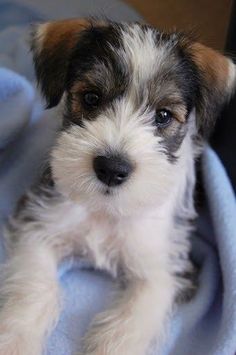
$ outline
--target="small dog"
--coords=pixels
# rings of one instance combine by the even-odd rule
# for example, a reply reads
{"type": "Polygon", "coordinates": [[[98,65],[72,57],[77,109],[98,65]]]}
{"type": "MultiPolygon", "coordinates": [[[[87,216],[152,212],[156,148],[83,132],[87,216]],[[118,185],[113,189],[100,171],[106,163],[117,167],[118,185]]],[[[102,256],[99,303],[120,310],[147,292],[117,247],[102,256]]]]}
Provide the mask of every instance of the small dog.
{"type": "Polygon", "coordinates": [[[192,40],[182,33],[164,33],[145,24],[121,24],[104,21],[80,19],[73,19],[37,25],[33,32],[32,47],[37,77],[49,108],[56,106],[54,110],[63,123],[50,157],[50,169],[40,186],[25,197],[24,204],[11,219],[7,228],[6,235],[9,258],[2,271],[0,325],[0,355],[42,355],[45,337],[54,325],[59,315],[60,301],[57,277],[57,265],[66,257],[73,253],[88,258],[95,268],[108,270],[120,283],[114,302],[109,309],[96,317],[86,335],[80,353],[84,355],[145,355],[153,338],[157,338],[157,344],[161,344],[166,328],[166,323],[174,307],[176,298],[190,284],[186,276],[193,269],[189,258],[191,222],[196,216],[193,200],[195,177],[194,161],[201,151],[201,143],[213,125],[215,118],[229,98],[235,87],[235,66],[232,61],[214,50],[192,40]]]}

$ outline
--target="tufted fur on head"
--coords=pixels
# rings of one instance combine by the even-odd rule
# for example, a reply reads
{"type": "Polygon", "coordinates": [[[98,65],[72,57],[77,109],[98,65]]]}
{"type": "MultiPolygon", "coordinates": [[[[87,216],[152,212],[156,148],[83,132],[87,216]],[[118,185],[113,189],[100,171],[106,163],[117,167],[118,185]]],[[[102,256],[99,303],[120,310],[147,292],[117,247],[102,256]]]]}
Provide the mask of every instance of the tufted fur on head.
{"type": "Polygon", "coordinates": [[[32,45],[37,78],[49,108],[57,105],[60,101],[64,111],[64,129],[52,154],[52,169],[54,178],[64,193],[74,199],[79,198],[88,200],[98,198],[97,205],[111,209],[111,204],[121,210],[129,208],[144,204],[147,196],[147,204],[153,201],[165,200],[167,190],[172,190],[167,186],[174,186],[181,175],[178,171],[186,163],[187,157],[197,155],[196,137],[200,134],[207,137],[208,132],[214,125],[214,120],[234,90],[235,82],[235,66],[231,60],[216,51],[192,40],[182,33],[164,33],[147,25],[118,23],[83,19],[74,19],[43,24],[36,27],[33,34],[32,45]],[[93,171],[92,162],[96,155],[115,155],[125,156],[135,168],[133,173],[125,185],[117,189],[107,189],[97,179],[93,171]],[[156,124],[156,116],[163,108],[171,113],[173,120],[167,127],[156,124]],[[83,96],[92,92],[99,96],[99,104],[93,108],[86,106],[83,96]],[[113,200],[101,199],[100,194],[104,191],[113,194],[113,200]],[[137,191],[143,191],[142,197],[137,191]]]}
{"type": "MultiPolygon", "coordinates": [[[[153,47],[165,48],[170,57],[165,59],[176,66],[176,70],[185,71],[188,81],[192,81],[191,93],[193,95],[191,104],[195,106],[200,117],[199,125],[211,127],[216,116],[230,97],[235,87],[235,66],[231,60],[220,53],[200,43],[193,41],[187,34],[179,33],[165,33],[146,25],[128,24],[118,24],[107,21],[88,19],[71,19],[69,20],[57,21],[34,26],[32,33],[32,48],[38,82],[47,101],[48,107],[52,107],[58,104],[64,92],[68,91],[71,87],[72,82],[76,80],[81,81],[80,76],[73,77],[73,65],[77,61],[77,72],[84,70],[98,58],[100,50],[100,59],[105,63],[105,56],[111,54],[111,48],[118,51],[116,60],[120,60],[118,54],[122,49],[122,42],[126,41],[125,36],[127,36],[127,45],[132,36],[134,40],[133,44],[136,48],[130,48],[133,53],[132,61],[138,60],[141,54],[145,56],[148,52],[135,53],[135,49],[142,49],[142,45],[146,46],[147,51],[151,51],[153,47]],[[181,61],[172,63],[173,56],[178,56],[181,61]],[[137,59],[133,56],[137,54],[137,59]],[[135,27],[137,32],[135,35],[135,27]]],[[[121,58],[120,68],[128,58],[125,58],[125,51],[124,58],[121,58]]],[[[164,65],[157,59],[155,65],[164,65]]],[[[128,70],[127,66],[123,67],[124,71],[128,70]]],[[[113,68],[118,69],[116,62],[113,68]]],[[[149,67],[150,73],[154,67],[149,67]]],[[[119,72],[114,75],[124,74],[119,72]]]]}

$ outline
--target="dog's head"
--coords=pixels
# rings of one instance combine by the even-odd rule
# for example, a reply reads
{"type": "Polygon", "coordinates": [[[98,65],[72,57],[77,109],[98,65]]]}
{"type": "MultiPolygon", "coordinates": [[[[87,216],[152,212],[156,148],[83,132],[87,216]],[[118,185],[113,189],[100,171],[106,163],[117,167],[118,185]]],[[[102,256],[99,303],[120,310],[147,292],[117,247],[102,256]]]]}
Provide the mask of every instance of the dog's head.
{"type": "Polygon", "coordinates": [[[203,45],[192,41],[182,34],[176,33],[164,33],[146,25],[136,24],[122,24],[73,19],[39,25],[34,32],[32,44],[37,77],[49,108],[55,106],[60,102],[64,108],[64,126],[52,154],[52,168],[54,179],[60,190],[74,200],[84,200],[96,207],[128,212],[149,205],[165,203],[186,180],[186,176],[196,148],[194,142],[197,135],[204,135],[212,127],[214,120],[234,89],[235,75],[235,67],[231,60],[203,45]]]}

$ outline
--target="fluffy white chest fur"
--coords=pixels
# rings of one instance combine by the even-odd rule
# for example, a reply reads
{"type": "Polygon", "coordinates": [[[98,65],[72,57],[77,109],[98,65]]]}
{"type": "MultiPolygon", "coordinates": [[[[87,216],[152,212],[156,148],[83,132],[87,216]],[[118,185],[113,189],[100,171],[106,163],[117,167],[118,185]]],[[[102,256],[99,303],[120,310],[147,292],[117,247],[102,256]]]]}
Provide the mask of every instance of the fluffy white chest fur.
{"type": "Polygon", "coordinates": [[[46,236],[51,235],[51,239],[47,237],[47,243],[52,244],[56,243],[59,252],[59,256],[65,257],[66,255],[75,254],[90,260],[97,269],[104,269],[116,276],[120,268],[125,269],[127,274],[133,274],[140,278],[149,279],[155,278],[155,273],[158,272],[158,265],[167,270],[185,271],[186,265],[186,260],[178,260],[178,244],[175,239],[181,238],[182,244],[186,243],[186,250],[181,246],[182,253],[186,252],[186,259],[189,250],[188,233],[185,234],[187,226],[183,226],[177,231],[177,224],[174,219],[173,208],[169,201],[161,209],[155,208],[136,215],[128,216],[112,216],[102,211],[90,211],[86,205],[62,200],[47,212],[43,220],[46,236]],[[176,251],[176,259],[173,264],[173,258],[176,251]],[[181,269],[181,262],[183,265],[181,269]]]}

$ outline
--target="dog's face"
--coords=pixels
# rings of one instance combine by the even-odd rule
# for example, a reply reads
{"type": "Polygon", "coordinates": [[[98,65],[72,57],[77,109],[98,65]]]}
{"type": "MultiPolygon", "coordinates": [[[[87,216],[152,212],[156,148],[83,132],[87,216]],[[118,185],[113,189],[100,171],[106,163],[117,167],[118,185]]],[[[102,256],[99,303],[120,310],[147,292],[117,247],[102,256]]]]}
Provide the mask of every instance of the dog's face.
{"type": "Polygon", "coordinates": [[[49,107],[57,105],[60,101],[64,108],[64,126],[52,155],[52,170],[55,181],[61,191],[75,201],[86,201],[97,208],[126,213],[144,207],[164,204],[176,191],[188,172],[188,162],[193,158],[195,146],[193,141],[198,133],[204,133],[232,91],[235,74],[234,66],[231,61],[218,53],[202,45],[192,42],[180,33],[165,34],[149,26],[137,24],[92,23],[85,20],[69,20],[41,25],[37,28],[33,38],[33,49],[37,75],[49,107]]]}

